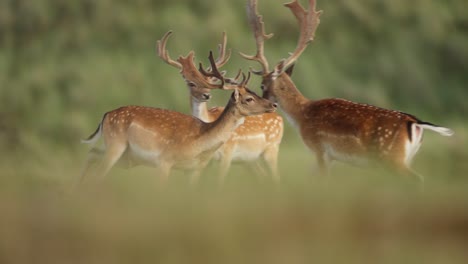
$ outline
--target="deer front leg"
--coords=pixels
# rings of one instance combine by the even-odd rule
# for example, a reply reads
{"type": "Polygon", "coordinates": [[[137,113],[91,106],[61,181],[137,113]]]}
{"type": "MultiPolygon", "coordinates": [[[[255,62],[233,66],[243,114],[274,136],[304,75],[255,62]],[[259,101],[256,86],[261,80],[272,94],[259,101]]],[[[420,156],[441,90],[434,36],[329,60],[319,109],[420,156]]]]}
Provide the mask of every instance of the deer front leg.
{"type": "Polygon", "coordinates": [[[160,162],[157,168],[157,175],[160,187],[165,186],[168,184],[169,176],[173,165],[171,163],[165,162],[160,162]]]}
{"type": "Polygon", "coordinates": [[[191,172],[190,179],[190,184],[193,186],[195,186],[199,181],[202,170],[201,168],[198,168],[196,169],[191,172]]]}
{"type": "Polygon", "coordinates": [[[246,163],[246,168],[251,175],[252,171],[257,176],[259,181],[262,182],[267,174],[267,172],[264,168],[264,165],[262,165],[262,161],[257,159],[257,160],[250,162],[246,163]]]}
{"type": "Polygon", "coordinates": [[[328,177],[329,173],[329,165],[330,161],[326,153],[325,153],[321,151],[317,151],[316,153],[318,167],[320,176],[323,177],[328,177]]]}
{"type": "Polygon", "coordinates": [[[273,145],[266,149],[263,155],[263,157],[272,175],[272,178],[275,183],[278,184],[280,183],[280,176],[278,170],[278,163],[277,165],[279,146],[277,145],[273,145]]]}
{"type": "Polygon", "coordinates": [[[222,157],[221,155],[219,174],[218,184],[221,186],[224,184],[226,176],[227,176],[231,163],[233,154],[233,147],[229,146],[226,143],[223,147],[222,152],[222,157]]]}

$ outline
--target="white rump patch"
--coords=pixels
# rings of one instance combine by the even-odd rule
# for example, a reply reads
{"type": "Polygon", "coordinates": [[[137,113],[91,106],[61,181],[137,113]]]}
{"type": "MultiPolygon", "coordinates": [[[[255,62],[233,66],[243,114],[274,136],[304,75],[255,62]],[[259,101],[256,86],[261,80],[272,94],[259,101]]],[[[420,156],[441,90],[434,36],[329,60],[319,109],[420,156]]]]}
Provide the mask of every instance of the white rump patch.
{"type": "Polygon", "coordinates": [[[409,138],[405,144],[405,157],[404,161],[407,166],[409,167],[411,163],[412,160],[421,146],[423,134],[423,129],[419,124],[413,123],[411,126],[411,133],[412,139],[410,142],[409,138]]]}

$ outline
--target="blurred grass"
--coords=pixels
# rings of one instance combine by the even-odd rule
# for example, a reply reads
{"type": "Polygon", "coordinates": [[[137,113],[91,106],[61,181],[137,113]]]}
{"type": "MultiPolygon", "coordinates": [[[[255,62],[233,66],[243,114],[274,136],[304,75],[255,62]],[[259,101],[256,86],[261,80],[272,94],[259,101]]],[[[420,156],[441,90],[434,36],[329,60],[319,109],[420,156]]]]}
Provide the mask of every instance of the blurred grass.
{"type": "MultiPolygon", "coordinates": [[[[94,130],[103,113],[119,106],[133,104],[162,107],[189,113],[187,90],[177,70],[166,65],[155,54],[155,43],[168,29],[175,32],[168,46],[173,57],[195,50],[198,59],[207,64],[208,49],[215,49],[223,31],[228,32],[228,47],[233,48],[234,54],[226,68],[231,73],[251,65],[236,55],[237,51],[253,52],[254,44],[246,22],[244,0],[220,1],[196,0],[148,1],[115,1],[0,0],[0,165],[0,263],[312,263],[316,262],[379,263],[467,263],[468,222],[467,197],[468,148],[467,113],[468,31],[467,2],[463,0],[375,1],[318,1],[319,8],[325,11],[314,41],[298,61],[293,78],[299,88],[310,98],[340,97],[412,113],[425,120],[453,128],[457,132],[453,138],[446,138],[430,132],[426,133],[424,143],[414,162],[414,168],[426,177],[426,192],[418,193],[384,171],[357,168],[336,164],[328,181],[315,176],[313,158],[300,141],[295,131],[287,124],[280,155],[280,166],[283,182],[279,189],[266,179],[260,180],[241,167],[235,166],[224,189],[216,189],[216,165],[211,166],[195,190],[189,187],[184,173],[175,172],[168,188],[157,188],[153,169],[114,170],[97,192],[69,195],[67,190],[85,158],[86,148],[78,142],[94,130]]],[[[264,16],[267,31],[276,34],[266,45],[266,54],[271,64],[276,63],[295,47],[298,32],[294,19],[282,5],[283,1],[259,1],[259,10],[264,16]]],[[[215,91],[213,105],[225,105],[227,95],[221,91],[215,91]]],[[[259,78],[250,81],[257,90],[259,78]]]]}
{"type": "Polygon", "coordinates": [[[0,220],[0,260],[4,263],[234,263],[395,263],[465,263],[467,259],[466,242],[468,236],[467,185],[429,184],[422,194],[385,179],[370,181],[365,174],[360,180],[339,176],[326,183],[308,182],[295,175],[285,178],[285,183],[278,189],[267,183],[261,184],[244,174],[233,174],[226,188],[217,191],[208,177],[197,189],[190,188],[182,179],[184,175],[175,175],[168,188],[157,188],[150,184],[151,171],[138,169],[130,171],[113,173],[113,177],[96,191],[67,196],[57,192],[59,185],[34,185],[28,180],[29,189],[2,182],[0,196],[0,209],[2,213],[0,220]]]}

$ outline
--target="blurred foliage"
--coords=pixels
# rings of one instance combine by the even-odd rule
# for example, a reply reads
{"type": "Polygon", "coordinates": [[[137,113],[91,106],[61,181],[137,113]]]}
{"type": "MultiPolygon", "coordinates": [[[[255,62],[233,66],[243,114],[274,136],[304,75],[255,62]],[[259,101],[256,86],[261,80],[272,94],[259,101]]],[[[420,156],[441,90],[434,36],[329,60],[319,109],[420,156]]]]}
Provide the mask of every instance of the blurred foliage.
{"type": "MultiPolygon", "coordinates": [[[[215,49],[222,31],[228,32],[228,45],[236,51],[253,52],[254,42],[245,19],[245,1],[173,0],[98,1],[26,0],[3,0],[0,4],[0,148],[5,149],[24,147],[26,138],[35,136],[52,144],[67,144],[71,147],[94,128],[103,113],[118,106],[132,104],[148,105],[174,109],[189,113],[187,92],[177,70],[166,65],[155,55],[155,42],[168,30],[174,30],[174,37],[170,40],[169,48],[174,57],[195,50],[198,58],[205,62],[209,49],[215,49]]],[[[314,42],[299,60],[294,77],[299,88],[310,98],[340,97],[410,112],[430,121],[446,124],[448,120],[461,118],[468,112],[466,87],[468,76],[468,18],[464,12],[468,7],[465,0],[435,1],[375,0],[343,1],[318,1],[319,8],[325,11],[314,42]]],[[[276,63],[295,47],[298,31],[292,15],[281,5],[283,1],[260,1],[259,8],[264,17],[267,31],[275,33],[275,37],[266,43],[266,52],[271,64],[276,63]]],[[[248,63],[235,54],[226,68],[232,73],[240,67],[247,71],[248,63]]],[[[220,92],[212,105],[224,105],[227,96],[220,92]]],[[[257,86],[258,80],[254,80],[251,86],[257,86]]]]}

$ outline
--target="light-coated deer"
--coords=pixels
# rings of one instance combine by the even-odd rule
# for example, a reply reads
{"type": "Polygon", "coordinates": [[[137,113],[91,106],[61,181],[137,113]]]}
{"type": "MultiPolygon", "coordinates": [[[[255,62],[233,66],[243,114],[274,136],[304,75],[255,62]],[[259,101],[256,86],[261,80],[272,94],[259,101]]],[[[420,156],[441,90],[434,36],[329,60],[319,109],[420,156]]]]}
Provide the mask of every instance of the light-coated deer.
{"type": "MultiPolygon", "coordinates": [[[[277,165],[278,153],[283,134],[283,120],[281,116],[276,113],[265,113],[265,114],[246,117],[244,123],[237,128],[232,134],[228,141],[217,151],[214,158],[220,160],[220,171],[219,175],[220,183],[222,183],[229,169],[231,162],[244,162],[263,175],[269,170],[275,182],[279,182],[279,175],[277,165]],[[263,164],[267,165],[266,170],[263,164]]],[[[193,115],[206,122],[212,122],[220,117],[224,107],[213,107],[208,110],[207,103],[211,98],[211,92],[213,79],[210,74],[211,68],[205,70],[201,67],[198,71],[194,62],[194,52],[192,51],[185,57],[180,56],[176,61],[170,58],[166,45],[169,38],[172,32],[170,31],[165,34],[161,40],[157,42],[158,55],[168,64],[180,70],[180,72],[185,81],[190,93],[190,102],[193,115]]],[[[219,68],[226,64],[230,57],[230,50],[226,51],[226,35],[224,32],[222,43],[218,45],[219,56],[216,60],[216,67],[219,68]]]]}
{"type": "MultiPolygon", "coordinates": [[[[165,181],[169,175],[172,168],[188,169],[193,171],[191,181],[196,182],[202,169],[206,166],[217,149],[225,143],[231,136],[232,131],[241,124],[246,116],[262,114],[268,112],[275,112],[276,104],[260,97],[245,87],[248,81],[244,74],[243,80],[234,91],[221,116],[213,122],[204,122],[195,117],[170,110],[138,106],[125,106],[106,113],[96,131],[87,139],[83,143],[93,144],[102,136],[104,140],[105,149],[96,173],[102,178],[123,155],[132,162],[132,166],[139,164],[158,168],[161,179],[165,181]]],[[[210,56],[214,76],[222,81],[218,84],[211,84],[210,88],[223,88],[225,83],[223,78],[216,68],[212,56],[210,56]]],[[[86,175],[90,166],[87,163],[80,180],[86,175]]]]}
{"type": "Polygon", "coordinates": [[[297,20],[300,28],[300,35],[296,49],[287,59],[282,59],[270,72],[267,60],[264,55],[264,40],[269,39],[272,35],[266,35],[262,18],[258,13],[256,0],[249,0],[247,7],[248,19],[256,41],[257,53],[253,57],[240,53],[245,59],[258,61],[263,69],[253,72],[262,76],[262,83],[263,97],[277,102],[292,124],[298,130],[305,145],[316,154],[319,167],[321,174],[328,174],[329,163],[334,160],[350,163],[360,164],[378,161],[388,165],[403,174],[416,176],[423,182],[423,178],[410,169],[410,163],[422,143],[423,130],[428,129],[445,136],[450,136],[454,133],[452,130],[419,120],[415,116],[398,111],[389,110],[366,104],[357,103],[341,99],[311,100],[302,95],[291,79],[292,67],[307,45],[314,39],[314,35],[320,21],[321,11],[315,11],[315,0],[309,0],[309,6],[307,12],[296,0],[285,5],[293,14],[297,20]]]}

